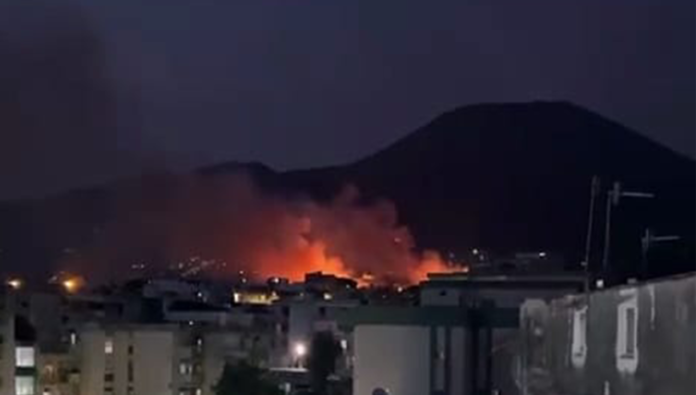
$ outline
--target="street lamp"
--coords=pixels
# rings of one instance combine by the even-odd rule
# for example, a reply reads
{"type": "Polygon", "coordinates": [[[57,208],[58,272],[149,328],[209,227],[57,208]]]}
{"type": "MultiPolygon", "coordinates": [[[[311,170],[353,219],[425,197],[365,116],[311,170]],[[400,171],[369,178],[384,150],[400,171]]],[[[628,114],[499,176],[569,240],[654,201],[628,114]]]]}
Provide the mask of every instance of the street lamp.
{"type": "Polygon", "coordinates": [[[293,349],[293,351],[296,357],[300,358],[305,356],[307,351],[305,343],[299,342],[297,343],[296,343],[293,349]]]}
{"type": "Polygon", "coordinates": [[[602,263],[604,273],[606,274],[609,264],[611,229],[611,221],[612,207],[618,205],[622,197],[635,198],[655,198],[654,194],[650,193],[630,191],[626,191],[622,190],[622,185],[618,182],[614,182],[612,189],[607,192],[606,207],[605,230],[603,258],[602,263]]]}
{"type": "Polygon", "coordinates": [[[303,364],[303,361],[307,353],[307,347],[305,343],[303,342],[296,342],[293,347],[292,351],[296,365],[301,368],[303,364]]]}
{"type": "Polygon", "coordinates": [[[24,283],[21,279],[17,278],[14,278],[10,279],[6,282],[7,286],[11,287],[14,290],[18,290],[22,288],[24,284],[24,283]]]}

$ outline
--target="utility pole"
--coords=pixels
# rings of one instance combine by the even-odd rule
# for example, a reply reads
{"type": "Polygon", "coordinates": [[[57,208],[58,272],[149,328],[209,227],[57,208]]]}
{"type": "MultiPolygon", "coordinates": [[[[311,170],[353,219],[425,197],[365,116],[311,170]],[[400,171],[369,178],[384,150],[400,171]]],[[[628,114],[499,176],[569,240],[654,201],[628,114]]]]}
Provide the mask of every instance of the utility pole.
{"type": "Polygon", "coordinates": [[[590,264],[591,254],[592,238],[594,223],[595,201],[600,189],[600,178],[596,175],[592,177],[590,192],[590,197],[588,219],[588,225],[586,242],[584,260],[583,264],[584,268],[584,275],[585,279],[584,284],[584,288],[585,292],[589,292],[590,286],[590,275],[591,277],[590,264]]]}
{"type": "Polygon", "coordinates": [[[620,182],[614,182],[612,188],[607,193],[604,244],[604,250],[603,254],[602,267],[605,276],[608,272],[609,266],[610,252],[612,216],[612,207],[618,205],[622,197],[635,198],[655,198],[654,194],[650,193],[630,191],[622,191],[622,187],[620,182]]]}
{"type": "Polygon", "coordinates": [[[646,229],[644,235],[641,240],[642,251],[641,260],[641,274],[642,278],[647,278],[648,274],[648,268],[647,255],[650,248],[653,243],[665,242],[678,241],[682,237],[673,235],[671,236],[656,236],[652,233],[650,229],[646,229]]]}

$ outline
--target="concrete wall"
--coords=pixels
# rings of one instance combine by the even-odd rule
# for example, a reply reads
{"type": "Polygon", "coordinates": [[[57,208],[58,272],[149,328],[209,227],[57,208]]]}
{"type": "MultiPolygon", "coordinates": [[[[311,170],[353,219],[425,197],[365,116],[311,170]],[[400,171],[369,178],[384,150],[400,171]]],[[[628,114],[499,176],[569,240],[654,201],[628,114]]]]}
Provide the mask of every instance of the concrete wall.
{"type": "Polygon", "coordinates": [[[81,333],[79,342],[80,376],[80,394],[89,394],[100,395],[104,393],[104,376],[106,369],[106,359],[104,353],[104,345],[106,340],[106,336],[104,332],[100,330],[90,330],[81,333]]]}
{"type": "Polygon", "coordinates": [[[533,395],[583,395],[594,394],[617,395],[650,395],[654,394],[687,395],[696,394],[696,276],[692,275],[636,286],[628,286],[592,293],[587,297],[583,295],[563,298],[549,304],[539,301],[530,301],[523,307],[521,315],[522,336],[518,381],[523,393],[533,395]]]}
{"type": "Polygon", "coordinates": [[[14,373],[15,369],[14,350],[14,324],[12,315],[8,312],[8,307],[0,295],[0,301],[3,305],[0,309],[0,339],[0,395],[14,395],[14,373]]]}
{"type": "Polygon", "coordinates": [[[353,395],[372,395],[374,388],[383,388],[388,390],[390,394],[409,395],[422,395],[430,393],[430,331],[428,327],[409,326],[365,325],[356,327],[354,334],[355,340],[354,390],[353,395]]]}
{"type": "Polygon", "coordinates": [[[94,327],[81,332],[78,346],[81,375],[80,379],[80,395],[103,395],[105,388],[113,388],[113,395],[145,394],[150,395],[194,394],[213,395],[213,386],[219,381],[225,362],[248,358],[259,348],[268,347],[269,340],[268,336],[258,336],[251,332],[224,330],[198,333],[194,330],[165,325],[165,326],[143,326],[107,328],[94,327]],[[182,363],[193,370],[187,373],[181,373],[182,363]],[[108,354],[105,345],[109,341],[114,346],[108,354]],[[113,381],[106,383],[105,375],[113,376],[113,381]]]}
{"type": "Polygon", "coordinates": [[[323,301],[303,300],[305,301],[294,302],[283,305],[287,307],[289,311],[287,319],[288,328],[287,339],[287,348],[284,350],[285,356],[279,358],[282,364],[288,366],[294,365],[295,361],[293,353],[293,349],[297,343],[302,343],[309,345],[315,332],[322,331],[332,331],[336,337],[343,337],[338,328],[338,320],[340,316],[357,305],[357,301],[323,301]]]}
{"type": "Polygon", "coordinates": [[[135,394],[168,395],[175,394],[175,364],[178,368],[178,361],[174,358],[175,334],[171,329],[149,329],[106,331],[94,328],[81,333],[79,342],[80,352],[80,395],[100,395],[105,393],[105,388],[113,388],[113,395],[128,395],[131,388],[135,394]],[[113,344],[112,354],[106,353],[105,346],[107,340],[113,344]],[[128,364],[133,366],[133,381],[128,378],[128,364]],[[114,377],[110,383],[105,380],[106,374],[114,377]],[[132,345],[132,354],[128,353],[132,345]]]}
{"type": "Polygon", "coordinates": [[[383,388],[391,394],[418,395],[445,394],[450,395],[463,395],[469,393],[470,382],[467,352],[469,348],[466,327],[450,326],[399,325],[381,325],[358,325],[354,331],[355,351],[355,359],[353,369],[353,395],[372,395],[375,388],[383,388]]]}
{"type": "Polygon", "coordinates": [[[476,288],[470,289],[453,286],[441,285],[434,282],[421,289],[420,298],[420,304],[423,306],[432,306],[436,305],[447,306],[464,306],[470,304],[475,301],[481,301],[485,300],[494,302],[496,307],[507,308],[514,308],[518,307],[526,300],[531,298],[536,299],[550,300],[572,292],[571,288],[565,289],[547,289],[541,288],[537,289],[533,288],[527,289],[496,289],[476,288]]]}
{"type": "Polygon", "coordinates": [[[171,331],[162,330],[160,331],[138,331],[133,334],[134,354],[134,362],[135,394],[168,395],[177,393],[172,387],[174,368],[172,365],[174,354],[174,333],[171,331]]]}

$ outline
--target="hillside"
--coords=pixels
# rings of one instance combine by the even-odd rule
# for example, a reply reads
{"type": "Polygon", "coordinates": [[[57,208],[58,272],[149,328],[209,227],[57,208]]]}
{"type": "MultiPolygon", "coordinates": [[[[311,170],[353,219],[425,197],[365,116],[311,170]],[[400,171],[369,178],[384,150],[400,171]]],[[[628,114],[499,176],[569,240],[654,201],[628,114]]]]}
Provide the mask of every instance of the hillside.
{"type": "MultiPolygon", "coordinates": [[[[444,250],[458,250],[469,247],[483,247],[498,251],[545,250],[561,251],[571,260],[579,261],[585,241],[590,185],[593,174],[602,178],[605,188],[614,181],[620,181],[629,189],[656,193],[658,197],[649,201],[625,201],[616,212],[616,244],[626,245],[616,251],[617,260],[637,260],[640,232],[647,227],[662,233],[694,235],[696,166],[693,161],[655,143],[639,134],[583,108],[564,102],[537,102],[520,104],[499,104],[467,106],[444,114],[396,143],[354,164],[330,169],[293,172],[287,175],[303,189],[333,190],[339,182],[351,181],[371,194],[388,197],[396,202],[405,222],[412,226],[420,242],[444,250]]],[[[602,216],[603,204],[596,214],[602,216]]],[[[595,230],[597,237],[603,229],[595,230]]]]}
{"type": "MultiPolygon", "coordinates": [[[[444,114],[393,144],[357,162],[341,166],[278,173],[261,164],[229,163],[202,169],[198,173],[208,180],[242,172],[257,180],[262,189],[275,194],[290,195],[307,194],[319,199],[331,198],[345,183],[357,186],[367,199],[387,198],[396,203],[401,221],[411,227],[419,246],[460,253],[475,247],[501,252],[545,250],[563,253],[571,263],[579,262],[585,242],[590,184],[593,175],[601,176],[605,189],[612,181],[620,181],[629,189],[656,193],[655,200],[625,200],[615,211],[613,262],[622,272],[631,273],[640,259],[640,235],[647,226],[659,234],[679,234],[693,241],[696,213],[696,166],[693,160],[679,155],[620,125],[576,105],[560,102],[535,102],[508,104],[485,104],[462,107],[444,114]]],[[[0,247],[4,252],[0,258],[14,264],[24,261],[38,262],[54,260],[60,245],[83,245],[91,243],[90,232],[109,219],[124,189],[158,189],[140,180],[133,185],[77,192],[41,201],[19,204],[0,211],[0,247]],[[46,236],[46,221],[60,225],[60,241],[46,236]]],[[[693,243],[678,243],[663,263],[652,268],[655,275],[688,270],[694,267],[693,243]]],[[[595,228],[595,252],[599,253],[602,228],[595,228]]],[[[601,223],[604,204],[602,196],[596,212],[601,223]]],[[[599,254],[592,259],[596,266],[599,262],[599,254]]],[[[149,205],[158,206],[156,197],[149,205]]]]}

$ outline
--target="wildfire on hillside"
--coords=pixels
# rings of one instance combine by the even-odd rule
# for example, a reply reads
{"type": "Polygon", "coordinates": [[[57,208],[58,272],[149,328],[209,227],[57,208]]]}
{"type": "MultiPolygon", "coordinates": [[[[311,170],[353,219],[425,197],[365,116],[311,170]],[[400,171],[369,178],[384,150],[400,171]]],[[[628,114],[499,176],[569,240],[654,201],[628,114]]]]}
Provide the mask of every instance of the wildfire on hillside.
{"type": "MultiPolygon", "coordinates": [[[[105,267],[86,267],[88,262],[108,262],[108,269],[119,269],[120,265],[141,268],[186,261],[192,257],[206,257],[201,262],[216,262],[215,275],[231,277],[241,270],[260,280],[275,276],[301,281],[307,273],[320,272],[354,279],[360,284],[414,284],[426,279],[429,272],[449,272],[457,270],[434,251],[419,252],[410,230],[399,223],[396,207],[386,199],[364,203],[356,187],[348,186],[327,203],[300,197],[288,198],[261,192],[249,177],[237,175],[211,180],[194,177],[164,185],[153,183],[156,187],[135,190],[116,199],[114,220],[101,228],[89,250],[79,255],[80,259],[65,260],[61,268],[91,274],[105,267]]],[[[198,272],[187,267],[188,272],[198,272]]]]}

